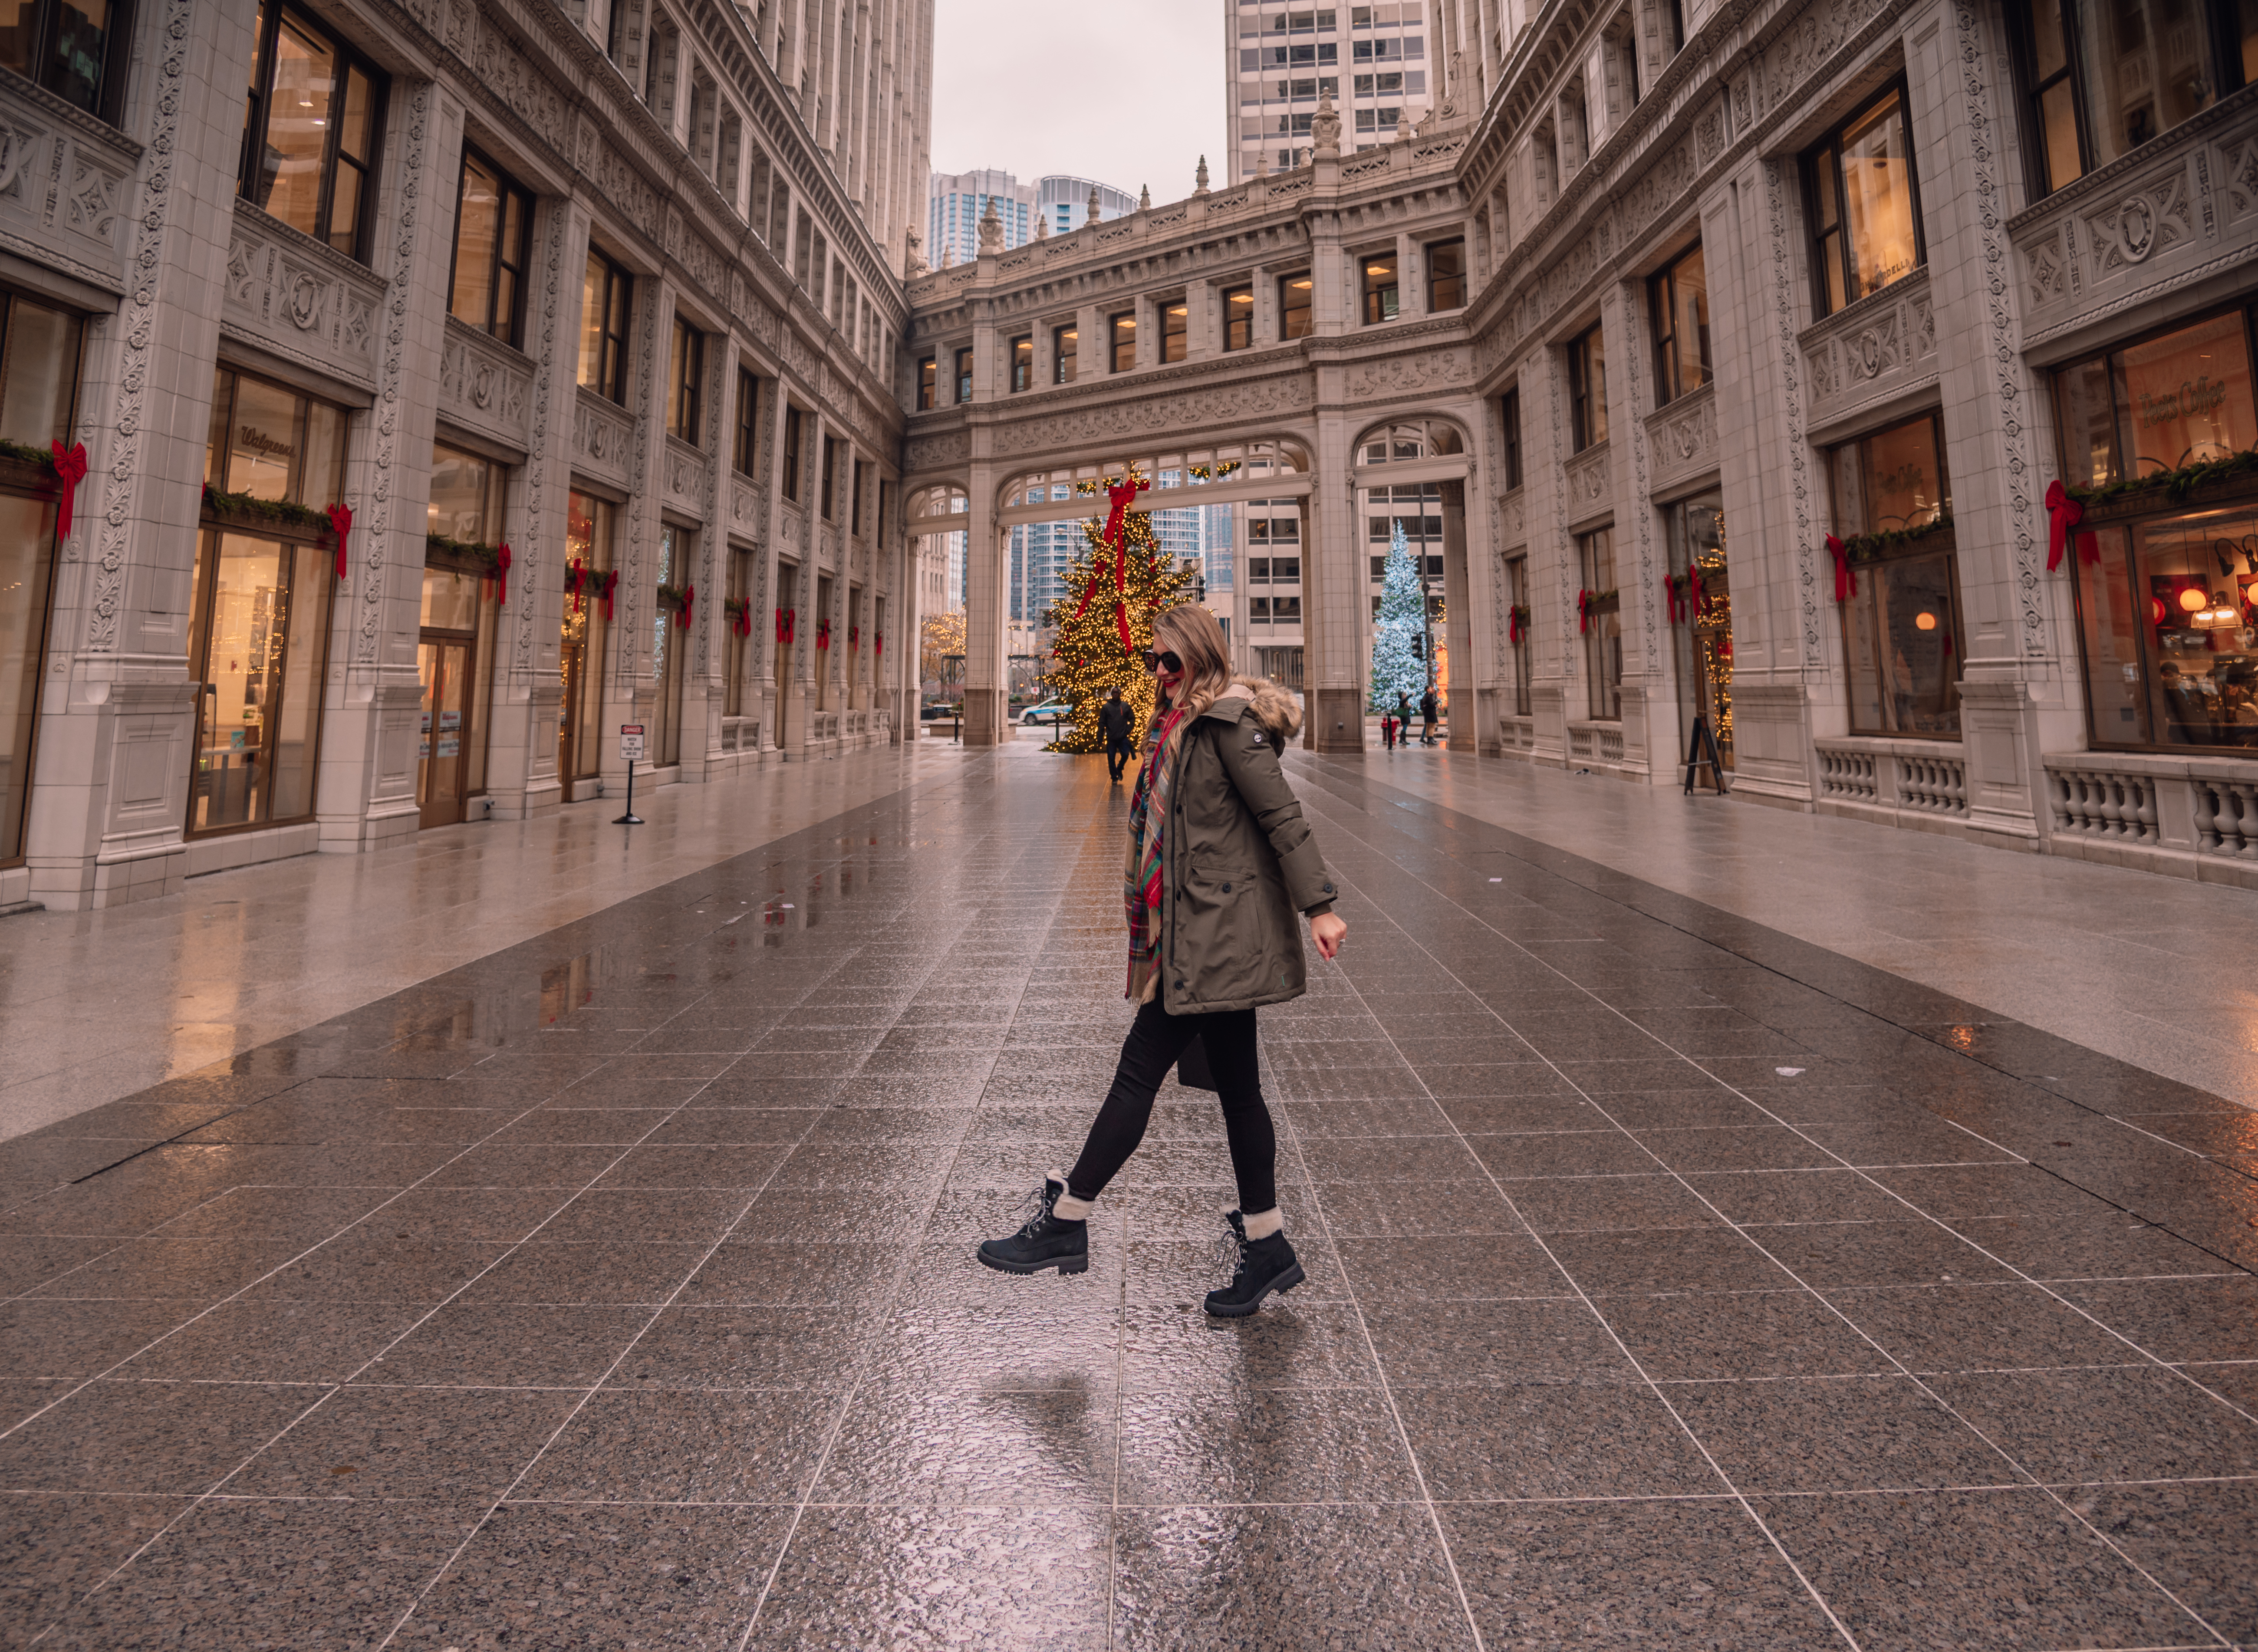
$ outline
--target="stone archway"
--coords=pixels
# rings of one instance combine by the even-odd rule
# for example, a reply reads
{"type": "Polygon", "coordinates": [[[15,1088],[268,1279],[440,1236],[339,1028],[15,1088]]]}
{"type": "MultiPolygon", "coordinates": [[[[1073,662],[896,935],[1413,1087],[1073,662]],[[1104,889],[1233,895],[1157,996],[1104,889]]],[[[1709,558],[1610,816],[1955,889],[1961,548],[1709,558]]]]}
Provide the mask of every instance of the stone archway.
{"type": "MultiPolygon", "coordinates": [[[[1469,565],[1466,488],[1474,468],[1471,434],[1457,417],[1438,412],[1397,411],[1362,429],[1350,447],[1352,487],[1358,514],[1357,545],[1367,560],[1385,556],[1395,522],[1402,521],[1424,581],[1431,579],[1430,612],[1435,613],[1438,662],[1449,663],[1437,684],[1447,713],[1455,704],[1459,714],[1449,719],[1449,743],[1459,748],[1476,750],[1482,685],[1495,662],[1476,658],[1481,634],[1473,624],[1473,610],[1481,598],[1469,565]]],[[[1368,604],[1362,634],[1365,663],[1368,669],[1372,634],[1368,604]]]]}

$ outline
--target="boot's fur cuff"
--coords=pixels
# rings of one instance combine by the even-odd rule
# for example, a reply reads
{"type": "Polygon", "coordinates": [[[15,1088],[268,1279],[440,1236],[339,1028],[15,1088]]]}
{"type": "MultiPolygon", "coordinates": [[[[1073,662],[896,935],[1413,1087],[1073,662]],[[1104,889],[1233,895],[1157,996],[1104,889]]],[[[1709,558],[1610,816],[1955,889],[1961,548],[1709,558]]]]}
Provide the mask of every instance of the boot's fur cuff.
{"type": "Polygon", "coordinates": [[[1246,1237],[1250,1240],[1260,1240],[1282,1231],[1282,1215],[1278,1208],[1274,1207],[1269,1210],[1259,1213],[1247,1213],[1243,1218],[1246,1237]]]}

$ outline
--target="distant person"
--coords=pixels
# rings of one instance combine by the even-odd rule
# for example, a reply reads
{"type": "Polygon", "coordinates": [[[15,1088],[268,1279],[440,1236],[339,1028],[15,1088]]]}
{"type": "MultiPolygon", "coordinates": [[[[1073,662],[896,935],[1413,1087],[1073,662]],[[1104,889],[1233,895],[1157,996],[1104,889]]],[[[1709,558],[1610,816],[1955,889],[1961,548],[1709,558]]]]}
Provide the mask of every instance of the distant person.
{"type": "Polygon", "coordinates": [[[1129,939],[1127,996],[1139,1006],[1108,1094],[1071,1170],[1046,1176],[1030,1201],[1034,1214],[1014,1233],[978,1245],[981,1264],[1012,1274],[1087,1272],[1091,1206],[1143,1139],[1159,1085],[1177,1063],[1188,1082],[1198,1073],[1195,1040],[1219,1100],[1240,1206],[1226,1214],[1239,1261],[1229,1285],[1206,1294],[1206,1312],[1232,1318],[1253,1313],[1267,1295],[1301,1284],[1305,1273],[1284,1233],[1275,1191],[1275,1131],[1260,1089],[1255,1010],[1302,996],[1308,984],[1298,912],[1323,958],[1335,957],[1347,928],[1333,910],[1337,890],[1280,765],[1278,751],[1302,723],[1295,698],[1275,683],[1233,677],[1221,627],[1205,606],[1186,603],[1159,616],[1147,663],[1156,677],[1156,707],[1132,804],[1125,900],[1129,939]]]}
{"type": "Polygon", "coordinates": [[[1118,784],[1126,764],[1133,754],[1133,739],[1134,726],[1134,709],[1122,698],[1120,690],[1115,686],[1100,709],[1098,721],[1109,766],[1110,781],[1118,784]]]}
{"type": "Polygon", "coordinates": [[[1431,747],[1437,745],[1436,732],[1439,702],[1431,686],[1422,696],[1419,705],[1423,723],[1421,744],[1431,747]]]}
{"type": "Polygon", "coordinates": [[[1395,712],[1400,739],[1405,743],[1409,743],[1415,709],[1407,691],[1399,691],[1395,712]]]}

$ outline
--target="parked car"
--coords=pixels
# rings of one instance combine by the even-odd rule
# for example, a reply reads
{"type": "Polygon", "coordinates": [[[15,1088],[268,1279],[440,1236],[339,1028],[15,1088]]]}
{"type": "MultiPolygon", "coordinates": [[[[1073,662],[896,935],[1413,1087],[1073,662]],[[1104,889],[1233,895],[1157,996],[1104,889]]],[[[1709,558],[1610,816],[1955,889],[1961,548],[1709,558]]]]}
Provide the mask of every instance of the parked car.
{"type": "Polygon", "coordinates": [[[1060,699],[1047,701],[1027,708],[1021,715],[1020,720],[1024,726],[1039,727],[1047,723],[1053,726],[1071,720],[1074,714],[1074,706],[1070,701],[1060,699]]]}
{"type": "Polygon", "coordinates": [[[954,721],[959,717],[961,709],[956,704],[932,703],[922,706],[920,713],[920,721],[954,721]]]}

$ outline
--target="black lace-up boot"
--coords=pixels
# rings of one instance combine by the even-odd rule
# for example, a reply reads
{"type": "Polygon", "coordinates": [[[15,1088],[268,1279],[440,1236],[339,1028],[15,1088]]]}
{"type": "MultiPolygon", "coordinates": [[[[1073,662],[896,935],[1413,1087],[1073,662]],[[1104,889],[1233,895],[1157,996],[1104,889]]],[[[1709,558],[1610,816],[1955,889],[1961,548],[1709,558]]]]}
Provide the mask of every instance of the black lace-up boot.
{"type": "Polygon", "coordinates": [[[1067,1191],[1063,1182],[1048,1177],[1030,1199],[1031,1216],[1017,1232],[1007,1237],[984,1241],[978,1246],[978,1259],[991,1269],[1026,1276],[1055,1266],[1062,1275],[1084,1272],[1089,1266],[1087,1221],[1064,1219],[1054,1215],[1054,1206],[1067,1191]]]}
{"type": "Polygon", "coordinates": [[[1258,1240],[1246,1237],[1243,1213],[1234,1209],[1225,1216],[1232,1231],[1223,1248],[1226,1256],[1235,1250],[1237,1261],[1230,1285],[1205,1294],[1204,1308],[1211,1316],[1237,1317],[1253,1314],[1269,1294],[1287,1292],[1304,1280],[1304,1271],[1282,1230],[1258,1240]]]}

